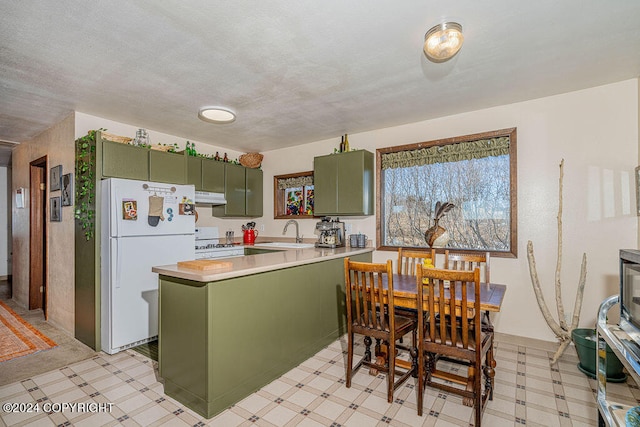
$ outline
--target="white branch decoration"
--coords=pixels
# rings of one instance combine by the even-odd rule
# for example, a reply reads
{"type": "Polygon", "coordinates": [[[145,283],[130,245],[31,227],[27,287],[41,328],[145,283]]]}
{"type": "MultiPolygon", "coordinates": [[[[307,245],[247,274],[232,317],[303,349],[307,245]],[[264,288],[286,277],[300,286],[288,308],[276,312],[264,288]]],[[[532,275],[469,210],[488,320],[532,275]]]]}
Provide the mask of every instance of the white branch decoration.
{"type": "Polygon", "coordinates": [[[561,271],[562,251],[562,210],[563,200],[562,196],[563,188],[563,175],[564,159],[560,162],[559,193],[559,205],[557,218],[558,228],[558,249],[557,262],[555,276],[555,291],[558,322],[554,319],[546,303],[541,289],[536,267],[533,244],[529,239],[527,246],[527,253],[531,278],[534,291],[538,304],[545,320],[559,341],[560,345],[553,357],[550,363],[555,364],[572,341],[571,333],[578,326],[583,297],[584,289],[586,281],[586,272],[587,262],[586,253],[583,254],[579,282],[575,300],[571,325],[566,324],[564,307],[562,299],[560,275],[561,271]]]}

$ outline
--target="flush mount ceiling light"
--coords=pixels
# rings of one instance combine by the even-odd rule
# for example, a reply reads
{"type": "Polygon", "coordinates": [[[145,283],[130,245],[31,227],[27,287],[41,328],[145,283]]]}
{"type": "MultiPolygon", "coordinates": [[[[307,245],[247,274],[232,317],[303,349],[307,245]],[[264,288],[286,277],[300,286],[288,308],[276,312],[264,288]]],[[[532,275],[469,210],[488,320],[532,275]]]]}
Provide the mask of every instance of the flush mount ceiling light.
{"type": "Polygon", "coordinates": [[[236,116],[234,112],[226,108],[220,107],[204,107],[199,110],[198,116],[201,120],[213,123],[221,124],[235,122],[236,116]]]}
{"type": "Polygon", "coordinates": [[[454,22],[445,22],[431,28],[426,34],[423,50],[428,59],[434,62],[439,63],[447,61],[457,54],[462,46],[464,39],[462,32],[462,26],[454,22]]]}

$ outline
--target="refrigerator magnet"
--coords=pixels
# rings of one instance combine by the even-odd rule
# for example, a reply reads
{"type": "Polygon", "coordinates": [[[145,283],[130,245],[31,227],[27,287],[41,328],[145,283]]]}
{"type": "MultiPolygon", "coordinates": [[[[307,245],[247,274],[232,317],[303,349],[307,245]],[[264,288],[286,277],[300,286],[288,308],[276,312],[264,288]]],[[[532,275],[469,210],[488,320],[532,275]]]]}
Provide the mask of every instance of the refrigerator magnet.
{"type": "Polygon", "coordinates": [[[195,205],[190,203],[180,203],[179,206],[179,215],[195,215],[195,205]]]}
{"type": "Polygon", "coordinates": [[[122,203],[123,207],[123,220],[137,220],[137,201],[130,199],[124,199],[122,203]]]}

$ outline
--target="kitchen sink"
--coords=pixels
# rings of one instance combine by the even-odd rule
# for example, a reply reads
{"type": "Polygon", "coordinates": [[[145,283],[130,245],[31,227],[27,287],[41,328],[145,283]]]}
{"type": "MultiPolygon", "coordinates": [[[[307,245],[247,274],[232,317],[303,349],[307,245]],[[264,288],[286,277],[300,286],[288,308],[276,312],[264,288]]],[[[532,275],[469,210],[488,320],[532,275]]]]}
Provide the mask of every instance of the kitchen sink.
{"type": "Polygon", "coordinates": [[[313,243],[303,243],[281,242],[270,242],[266,243],[256,243],[256,246],[264,247],[268,247],[288,249],[295,249],[312,248],[316,245],[313,243]]]}
{"type": "Polygon", "coordinates": [[[276,249],[274,248],[269,249],[260,247],[249,246],[245,246],[244,249],[244,255],[256,255],[270,253],[282,252],[286,250],[283,248],[276,249]]]}

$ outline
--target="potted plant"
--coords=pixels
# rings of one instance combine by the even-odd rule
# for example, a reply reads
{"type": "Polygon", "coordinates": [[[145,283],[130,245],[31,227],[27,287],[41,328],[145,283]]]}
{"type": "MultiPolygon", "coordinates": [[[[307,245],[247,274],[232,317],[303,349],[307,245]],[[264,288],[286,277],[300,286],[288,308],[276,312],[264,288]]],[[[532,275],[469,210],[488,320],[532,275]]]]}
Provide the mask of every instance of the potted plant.
{"type": "MultiPolygon", "coordinates": [[[[572,331],[572,339],[575,345],[579,360],[578,369],[591,378],[595,379],[597,372],[597,343],[596,330],[588,328],[577,328],[572,331]]],[[[606,350],[606,373],[608,382],[622,382],[626,381],[627,376],[623,371],[623,366],[608,344],[606,350]]]]}

